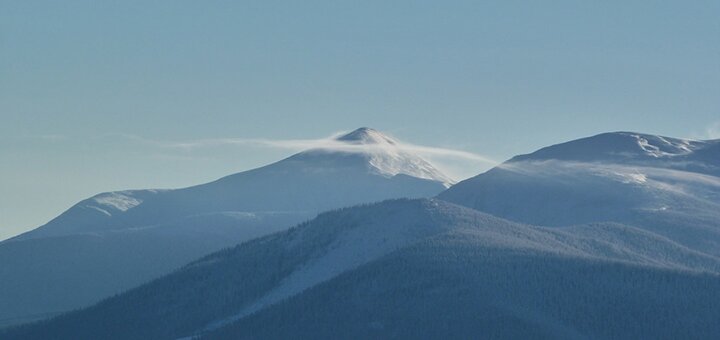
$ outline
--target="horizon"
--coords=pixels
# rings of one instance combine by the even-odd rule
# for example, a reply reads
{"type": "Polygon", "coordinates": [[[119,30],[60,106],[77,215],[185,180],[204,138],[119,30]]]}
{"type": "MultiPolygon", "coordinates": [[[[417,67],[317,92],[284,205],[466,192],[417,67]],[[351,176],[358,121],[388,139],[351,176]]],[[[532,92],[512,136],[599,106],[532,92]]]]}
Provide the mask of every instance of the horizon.
{"type": "Polygon", "coordinates": [[[300,150],[289,143],[279,146],[277,141],[322,141],[339,132],[369,126],[426,152],[446,150],[456,156],[429,160],[457,181],[480,173],[490,166],[484,159],[498,162],[551,145],[607,132],[627,131],[690,139],[720,139],[720,46],[717,20],[720,4],[713,1],[651,3],[556,3],[508,2],[484,4],[462,1],[440,4],[429,2],[314,3],[304,4],[157,2],[72,2],[3,2],[0,13],[0,160],[0,241],[44,224],[81,200],[103,192],[131,189],[188,187],[275,162],[300,150]]]}

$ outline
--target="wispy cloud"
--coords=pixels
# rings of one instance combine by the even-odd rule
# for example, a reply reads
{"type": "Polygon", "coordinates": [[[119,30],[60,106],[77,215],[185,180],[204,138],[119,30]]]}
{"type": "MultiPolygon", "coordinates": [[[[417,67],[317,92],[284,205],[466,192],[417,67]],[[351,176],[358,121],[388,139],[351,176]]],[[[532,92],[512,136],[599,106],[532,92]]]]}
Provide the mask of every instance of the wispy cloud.
{"type": "Polygon", "coordinates": [[[160,147],[174,149],[190,150],[228,146],[264,147],[294,151],[301,151],[311,149],[320,149],[332,151],[367,153],[380,152],[410,152],[423,156],[464,160],[483,163],[489,165],[496,165],[500,162],[483,155],[467,151],[455,149],[420,145],[396,141],[396,144],[353,144],[337,140],[336,137],[343,133],[336,133],[326,138],[314,139],[274,139],[252,138],[230,138],[200,139],[181,141],[167,141],[151,139],[129,134],[114,134],[117,136],[160,147]]]}
{"type": "MultiPolygon", "coordinates": [[[[112,133],[100,135],[88,138],[95,144],[102,145],[109,143],[130,143],[153,149],[153,154],[169,159],[184,159],[188,160],[205,158],[212,154],[216,157],[227,151],[227,147],[241,149],[265,148],[276,150],[286,150],[292,152],[298,152],[311,149],[320,149],[330,151],[339,151],[351,153],[364,153],[385,152],[394,153],[405,152],[417,155],[429,161],[444,173],[454,179],[464,179],[477,174],[501,163],[487,156],[473,152],[452,148],[422,145],[403,142],[393,138],[394,144],[354,144],[337,140],[339,136],[348,132],[337,132],[326,137],[315,139],[281,139],[259,138],[219,138],[176,140],[167,140],[143,137],[139,135],[124,133],[112,133]]],[[[78,142],[83,138],[69,136],[51,135],[35,135],[32,138],[49,142],[63,140],[78,142]]]]}

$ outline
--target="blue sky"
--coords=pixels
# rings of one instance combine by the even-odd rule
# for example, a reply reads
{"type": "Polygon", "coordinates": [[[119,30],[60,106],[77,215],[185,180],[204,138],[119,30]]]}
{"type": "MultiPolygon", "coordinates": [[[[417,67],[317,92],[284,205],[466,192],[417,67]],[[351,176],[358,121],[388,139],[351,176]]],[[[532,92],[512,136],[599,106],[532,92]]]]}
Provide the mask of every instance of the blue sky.
{"type": "MultiPolygon", "coordinates": [[[[682,137],[720,139],[720,2],[714,1],[289,1],[1,1],[0,6],[0,240],[42,224],[80,200],[99,192],[132,188],[170,188],[196,184],[267,163],[290,154],[292,150],[254,146],[220,145],[180,150],[157,146],[146,140],[172,143],[220,138],[309,139],[363,126],[371,126],[410,143],[463,150],[500,160],[547,145],[607,131],[628,130],[682,137]]],[[[445,165],[458,178],[481,172],[488,165],[458,161],[445,165]]]]}

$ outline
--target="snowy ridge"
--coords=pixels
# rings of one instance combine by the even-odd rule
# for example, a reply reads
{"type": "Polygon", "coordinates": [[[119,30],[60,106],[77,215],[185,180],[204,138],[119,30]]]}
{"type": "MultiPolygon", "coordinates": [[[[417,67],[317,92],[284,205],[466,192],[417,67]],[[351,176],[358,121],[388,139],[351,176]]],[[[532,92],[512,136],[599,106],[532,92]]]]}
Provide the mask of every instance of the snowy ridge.
{"type": "MultiPolygon", "coordinates": [[[[216,321],[205,327],[201,333],[212,331],[228,325],[301,293],[306,290],[380,258],[392,252],[412,245],[422,240],[444,234],[454,235],[467,241],[472,240],[479,247],[496,247],[501,244],[503,249],[519,249],[557,256],[566,256],[588,260],[625,262],[675,270],[720,272],[720,259],[689,249],[660,236],[636,228],[618,224],[603,224],[583,225],[564,228],[544,228],[514,224],[471,210],[464,209],[436,199],[420,201],[388,201],[365,208],[358,208],[345,214],[335,213],[336,223],[342,220],[353,221],[349,225],[333,234],[333,241],[311,259],[282,280],[278,285],[234,315],[216,321]]],[[[285,246],[291,249],[301,242],[313,242],[297,236],[286,241],[285,246]]]]}
{"type": "MultiPolygon", "coordinates": [[[[282,281],[280,285],[274,288],[265,295],[233,316],[217,321],[206,327],[205,331],[216,329],[297,294],[320,283],[328,280],[342,273],[353,269],[426,237],[452,229],[451,227],[433,220],[433,210],[441,205],[433,200],[424,202],[386,202],[385,206],[378,206],[369,220],[340,231],[326,248],[323,255],[314,259],[300,267],[282,281]],[[423,207],[418,210],[416,206],[423,207]]],[[[362,215],[347,218],[366,219],[362,215]]],[[[290,242],[299,242],[297,238],[290,242]]],[[[292,243],[287,246],[292,247],[292,243]]]]}
{"type": "Polygon", "coordinates": [[[682,169],[709,174],[720,175],[720,140],[693,140],[676,138],[632,132],[611,132],[546,147],[529,154],[516,156],[506,163],[521,161],[556,160],[587,162],[609,162],[626,165],[639,165],[658,166],[668,168],[682,169]]]}

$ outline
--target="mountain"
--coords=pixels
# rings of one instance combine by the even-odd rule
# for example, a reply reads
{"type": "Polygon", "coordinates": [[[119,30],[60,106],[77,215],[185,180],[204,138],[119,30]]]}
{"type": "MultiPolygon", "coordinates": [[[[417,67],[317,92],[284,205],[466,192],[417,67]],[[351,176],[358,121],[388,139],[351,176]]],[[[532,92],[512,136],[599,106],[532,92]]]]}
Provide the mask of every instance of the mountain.
{"type": "Polygon", "coordinates": [[[89,307],[48,320],[11,329],[0,334],[3,339],[174,339],[193,336],[212,339],[310,338],[709,338],[720,332],[717,316],[720,312],[720,260],[653,233],[627,225],[604,223],[566,227],[540,227],[512,222],[437,199],[402,199],[336,210],[282,232],[259,238],[205,257],[163,277],[89,307]]]}
{"type": "Polygon", "coordinates": [[[284,229],[326,210],[392,198],[409,197],[430,197],[445,189],[452,181],[423,159],[402,149],[399,142],[373,129],[362,128],[334,139],[332,149],[322,148],[305,151],[264,167],[228,176],[210,183],[174,190],[132,190],[100,194],[80,202],[50,222],[36,229],[0,243],[0,325],[18,323],[89,305],[101,299],[165,274],[205,254],[254,238],[284,229]]]}
{"type": "Polygon", "coordinates": [[[206,214],[233,212],[251,213],[250,217],[263,218],[280,214],[300,214],[305,216],[329,209],[397,197],[424,197],[436,194],[450,185],[452,181],[423,159],[401,149],[396,141],[375,130],[368,128],[361,128],[335,139],[340,150],[326,149],[314,149],[302,152],[280,161],[260,168],[228,176],[210,183],[177,190],[133,190],[100,194],[79,203],[47,224],[16,238],[23,239],[108,230],[120,230],[141,227],[206,214]]]}
{"type": "Polygon", "coordinates": [[[530,154],[518,156],[487,172],[459,183],[441,194],[439,198],[515,221],[537,225],[560,226],[597,222],[615,222],[636,226],[671,239],[690,248],[720,257],[720,140],[695,141],[628,132],[617,132],[598,135],[544,148],[530,154]]]}

